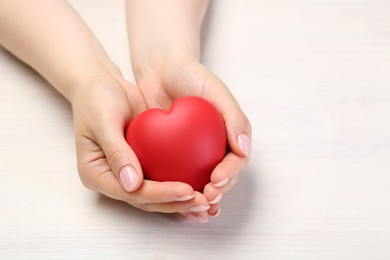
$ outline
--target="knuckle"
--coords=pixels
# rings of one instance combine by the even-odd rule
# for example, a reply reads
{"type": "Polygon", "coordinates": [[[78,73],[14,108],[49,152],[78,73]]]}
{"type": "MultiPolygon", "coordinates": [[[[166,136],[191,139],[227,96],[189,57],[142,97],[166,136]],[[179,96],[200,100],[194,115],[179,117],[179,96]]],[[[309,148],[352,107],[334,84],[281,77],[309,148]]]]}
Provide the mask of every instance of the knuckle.
{"type": "Polygon", "coordinates": [[[100,191],[100,187],[99,183],[103,182],[100,180],[98,180],[104,176],[104,174],[111,172],[111,171],[110,167],[106,164],[106,160],[103,158],[99,160],[98,160],[91,164],[92,163],[78,163],[78,171],[80,180],[83,185],[87,188],[91,190],[98,191],[100,191]]]}
{"type": "Polygon", "coordinates": [[[122,191],[124,192],[121,192],[121,196],[120,200],[121,200],[126,203],[130,205],[135,207],[140,208],[141,204],[142,203],[137,202],[137,201],[133,196],[129,196],[129,195],[126,191],[122,191]]]}
{"type": "Polygon", "coordinates": [[[241,133],[245,133],[251,136],[252,131],[252,127],[250,122],[246,115],[243,113],[238,113],[240,114],[236,115],[232,118],[229,119],[231,120],[226,120],[225,123],[227,128],[230,129],[234,130],[233,132],[237,134],[241,133]]]}
{"type": "Polygon", "coordinates": [[[123,149],[118,145],[112,145],[104,150],[107,161],[108,163],[111,167],[114,172],[118,172],[122,166],[123,167],[125,165],[124,158],[126,158],[127,157],[123,156],[123,149]]]}
{"type": "Polygon", "coordinates": [[[249,135],[252,131],[252,127],[250,122],[248,118],[245,114],[242,113],[239,117],[238,120],[240,123],[240,124],[243,128],[244,129],[248,131],[248,133],[249,135]]]}
{"type": "Polygon", "coordinates": [[[115,145],[112,145],[106,149],[106,157],[109,163],[113,163],[119,160],[121,151],[120,148],[115,145]]]}
{"type": "Polygon", "coordinates": [[[208,200],[206,198],[203,194],[199,192],[195,192],[195,197],[192,201],[192,202],[194,205],[203,204],[205,205],[208,204],[208,200]]]}

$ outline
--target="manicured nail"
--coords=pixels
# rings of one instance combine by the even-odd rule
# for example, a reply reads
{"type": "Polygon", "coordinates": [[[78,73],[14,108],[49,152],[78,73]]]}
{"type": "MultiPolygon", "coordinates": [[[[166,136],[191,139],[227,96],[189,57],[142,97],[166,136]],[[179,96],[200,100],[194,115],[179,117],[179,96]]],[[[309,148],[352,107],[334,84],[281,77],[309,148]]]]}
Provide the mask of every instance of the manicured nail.
{"type": "Polygon", "coordinates": [[[200,213],[196,215],[193,214],[193,215],[199,223],[207,223],[208,221],[208,214],[207,212],[204,212],[200,213]]]}
{"type": "Polygon", "coordinates": [[[201,212],[203,213],[193,214],[189,214],[185,216],[183,216],[184,221],[189,222],[195,221],[199,223],[207,223],[208,221],[208,219],[207,212],[201,212]]]}
{"type": "Polygon", "coordinates": [[[238,143],[241,151],[244,155],[249,157],[251,154],[251,144],[250,140],[248,136],[244,134],[240,134],[238,137],[238,143]]]}
{"type": "Polygon", "coordinates": [[[202,212],[207,211],[210,207],[211,206],[199,205],[195,205],[197,206],[193,206],[189,208],[189,211],[192,212],[202,212]]]}
{"type": "Polygon", "coordinates": [[[220,207],[214,215],[211,215],[209,216],[214,218],[219,216],[221,211],[221,209],[220,207]]]}
{"type": "Polygon", "coordinates": [[[191,194],[193,195],[183,195],[176,198],[175,201],[186,201],[190,200],[195,197],[195,194],[191,194]]]}
{"type": "Polygon", "coordinates": [[[187,222],[192,222],[190,221],[194,218],[191,216],[193,214],[189,214],[187,215],[182,215],[183,220],[187,222]]]}
{"type": "Polygon", "coordinates": [[[133,167],[131,166],[126,166],[122,168],[119,175],[120,177],[121,182],[126,191],[131,192],[136,188],[138,181],[138,176],[133,167]]]}
{"type": "Polygon", "coordinates": [[[222,197],[223,197],[223,193],[218,194],[217,197],[212,201],[208,203],[210,204],[216,204],[221,201],[222,197]]]}
{"type": "Polygon", "coordinates": [[[215,184],[213,184],[213,186],[219,188],[217,187],[222,187],[226,185],[230,180],[230,178],[226,178],[221,181],[215,184]]]}

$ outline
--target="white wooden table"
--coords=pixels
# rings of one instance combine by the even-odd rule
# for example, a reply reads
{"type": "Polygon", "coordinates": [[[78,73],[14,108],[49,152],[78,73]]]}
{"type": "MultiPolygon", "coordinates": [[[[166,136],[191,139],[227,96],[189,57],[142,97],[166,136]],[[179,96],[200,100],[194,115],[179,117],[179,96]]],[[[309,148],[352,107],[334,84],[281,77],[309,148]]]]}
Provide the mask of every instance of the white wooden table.
{"type": "MultiPolygon", "coordinates": [[[[69,104],[52,88],[34,72],[5,51],[0,50],[0,259],[312,259],[390,259],[390,0],[250,0],[246,1],[214,0],[211,4],[204,26],[202,61],[227,83],[250,118],[253,126],[253,158],[235,189],[224,198],[221,215],[205,224],[188,224],[176,216],[146,213],[119,202],[110,200],[84,188],[77,175],[71,110],[69,104]]],[[[94,30],[114,61],[120,66],[129,80],[133,81],[129,59],[122,1],[71,0],[71,1],[94,30]]]]}

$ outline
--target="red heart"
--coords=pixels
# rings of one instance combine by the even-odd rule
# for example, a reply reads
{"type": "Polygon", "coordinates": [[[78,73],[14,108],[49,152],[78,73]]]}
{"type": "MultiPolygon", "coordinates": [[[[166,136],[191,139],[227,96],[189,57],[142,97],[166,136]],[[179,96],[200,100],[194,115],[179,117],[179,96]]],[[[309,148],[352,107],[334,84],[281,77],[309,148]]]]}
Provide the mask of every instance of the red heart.
{"type": "Polygon", "coordinates": [[[192,96],[180,98],[174,101],[168,112],[161,109],[153,108],[142,113],[132,120],[127,130],[126,139],[136,154],[141,164],[145,178],[157,181],[178,181],[190,184],[194,190],[202,192],[205,185],[210,182],[210,176],[213,170],[216,166],[223,158],[226,152],[226,131],[224,122],[222,117],[213,105],[207,101],[201,98],[192,96]]]}

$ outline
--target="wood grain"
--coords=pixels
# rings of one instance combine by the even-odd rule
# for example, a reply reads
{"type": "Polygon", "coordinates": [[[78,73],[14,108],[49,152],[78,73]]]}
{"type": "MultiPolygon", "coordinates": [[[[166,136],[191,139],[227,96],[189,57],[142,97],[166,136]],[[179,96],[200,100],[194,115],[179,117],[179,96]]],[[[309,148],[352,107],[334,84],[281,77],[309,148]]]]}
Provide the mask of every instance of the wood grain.
{"type": "MultiPolygon", "coordinates": [[[[2,49],[0,56],[0,259],[390,259],[390,2],[383,0],[317,0],[266,0],[254,1],[213,0],[203,28],[203,62],[226,82],[251,120],[253,128],[253,156],[237,187],[224,198],[221,216],[204,225],[183,223],[177,216],[146,213],[86,190],[81,184],[77,175],[71,108],[61,96],[34,72],[2,49]]],[[[72,1],[74,5],[97,35],[114,61],[120,66],[129,80],[133,81],[129,59],[122,1],[72,1]]]]}

